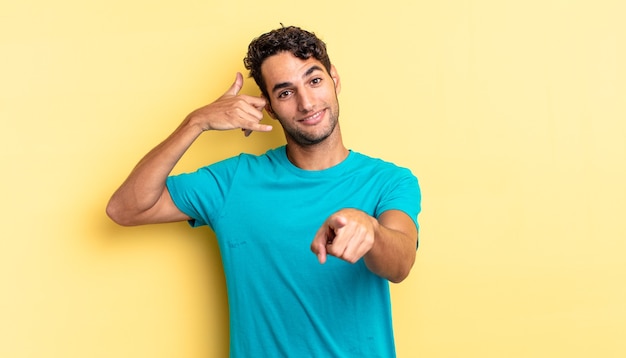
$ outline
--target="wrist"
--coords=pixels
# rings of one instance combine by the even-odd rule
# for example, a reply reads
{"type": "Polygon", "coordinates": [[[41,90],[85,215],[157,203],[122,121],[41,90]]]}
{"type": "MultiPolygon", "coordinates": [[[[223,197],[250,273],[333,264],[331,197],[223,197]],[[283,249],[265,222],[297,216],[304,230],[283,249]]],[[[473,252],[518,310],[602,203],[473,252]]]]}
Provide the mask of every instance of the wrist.
{"type": "Polygon", "coordinates": [[[207,131],[212,129],[208,124],[201,121],[201,116],[195,115],[195,112],[193,112],[187,116],[181,127],[186,131],[188,131],[197,135],[200,135],[202,132],[207,131]]]}

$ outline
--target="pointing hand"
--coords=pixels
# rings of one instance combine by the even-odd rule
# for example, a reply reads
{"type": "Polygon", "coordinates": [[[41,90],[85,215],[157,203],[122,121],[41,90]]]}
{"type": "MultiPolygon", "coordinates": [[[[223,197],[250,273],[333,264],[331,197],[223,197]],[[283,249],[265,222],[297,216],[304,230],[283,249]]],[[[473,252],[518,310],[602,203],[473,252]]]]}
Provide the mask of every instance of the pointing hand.
{"type": "Polygon", "coordinates": [[[366,254],[370,251],[374,243],[375,227],[376,219],[359,210],[353,209],[344,209],[335,213],[328,218],[320,228],[316,234],[311,245],[312,252],[316,254],[320,263],[325,263],[328,255],[334,256],[351,263],[355,263],[366,254]]]}

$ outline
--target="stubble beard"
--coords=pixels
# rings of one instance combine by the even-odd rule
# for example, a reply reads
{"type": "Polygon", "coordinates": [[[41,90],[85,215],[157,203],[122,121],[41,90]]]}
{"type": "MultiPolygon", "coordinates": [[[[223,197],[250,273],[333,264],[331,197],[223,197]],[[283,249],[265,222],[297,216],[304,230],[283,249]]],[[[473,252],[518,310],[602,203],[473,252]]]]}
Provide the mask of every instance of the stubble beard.
{"type": "Polygon", "coordinates": [[[339,110],[338,104],[335,106],[329,106],[329,122],[327,128],[321,133],[312,133],[305,131],[300,128],[283,126],[286,136],[299,145],[305,147],[313,146],[323,142],[334,132],[338,124],[339,110]]]}

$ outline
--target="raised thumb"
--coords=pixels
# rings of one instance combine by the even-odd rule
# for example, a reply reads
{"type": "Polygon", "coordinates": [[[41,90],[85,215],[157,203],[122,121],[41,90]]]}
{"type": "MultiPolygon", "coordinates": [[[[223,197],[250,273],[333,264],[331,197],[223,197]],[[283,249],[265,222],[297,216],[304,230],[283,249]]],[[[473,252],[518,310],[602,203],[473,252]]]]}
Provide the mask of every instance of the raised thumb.
{"type": "Polygon", "coordinates": [[[342,228],[347,225],[348,221],[344,216],[340,215],[334,215],[330,218],[329,222],[329,226],[333,229],[331,230],[336,230],[342,228]]]}
{"type": "Polygon", "coordinates": [[[243,86],[243,77],[241,73],[237,71],[236,77],[234,82],[231,86],[224,94],[225,95],[230,95],[234,96],[237,95],[243,86]]]}

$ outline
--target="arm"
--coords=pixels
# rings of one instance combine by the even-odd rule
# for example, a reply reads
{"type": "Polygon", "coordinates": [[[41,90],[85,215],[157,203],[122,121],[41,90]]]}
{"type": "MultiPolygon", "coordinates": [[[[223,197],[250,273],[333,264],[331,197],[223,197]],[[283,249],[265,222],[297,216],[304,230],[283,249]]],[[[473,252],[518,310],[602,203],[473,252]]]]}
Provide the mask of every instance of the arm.
{"type": "Polygon", "coordinates": [[[170,196],[165,183],[168,176],[176,164],[191,145],[204,131],[213,130],[225,130],[241,128],[247,130],[268,131],[273,127],[258,123],[263,117],[262,111],[266,101],[262,98],[238,94],[243,84],[243,76],[238,73],[235,81],[229,89],[219,98],[214,102],[198,109],[189,114],[176,130],[165,140],[147,154],[137,165],[111,198],[106,209],[107,215],[118,224],[127,226],[154,223],[179,221],[190,219],[175,206],[170,196]]]}
{"type": "Polygon", "coordinates": [[[353,209],[343,209],[330,216],[318,231],[311,245],[311,249],[318,257],[320,263],[324,263],[328,254],[353,263],[364,257],[366,266],[374,273],[396,283],[400,282],[407,277],[415,261],[418,233],[416,226],[409,216],[403,212],[396,210],[390,210],[382,213],[378,220],[359,210],[353,209]]]}

